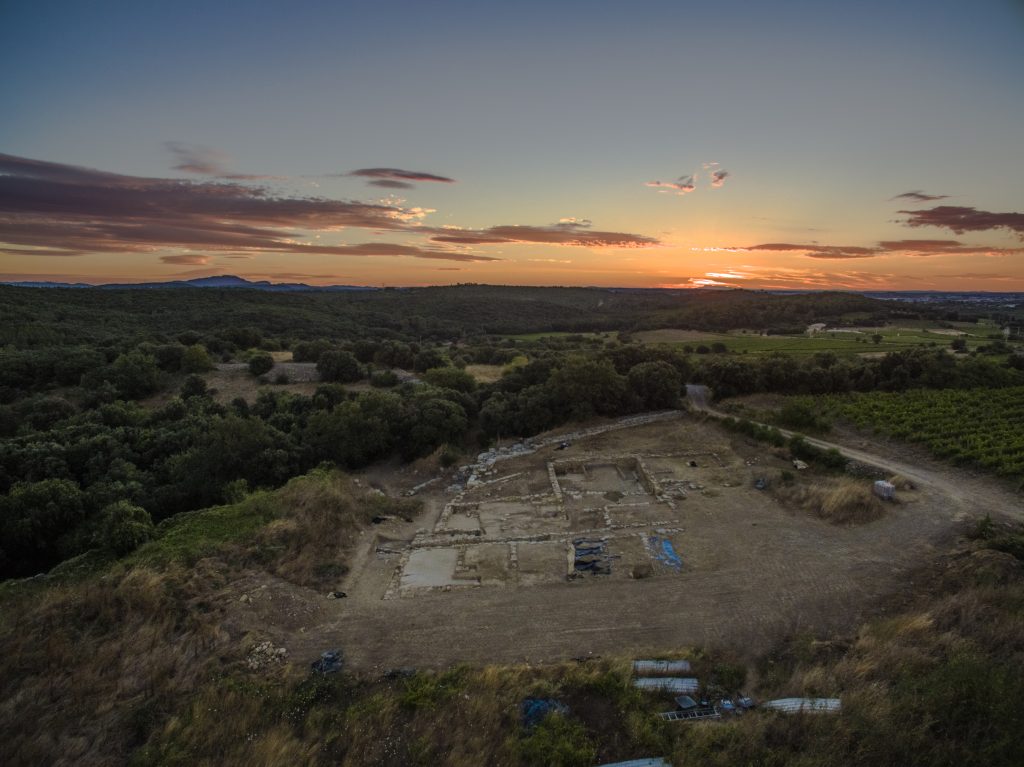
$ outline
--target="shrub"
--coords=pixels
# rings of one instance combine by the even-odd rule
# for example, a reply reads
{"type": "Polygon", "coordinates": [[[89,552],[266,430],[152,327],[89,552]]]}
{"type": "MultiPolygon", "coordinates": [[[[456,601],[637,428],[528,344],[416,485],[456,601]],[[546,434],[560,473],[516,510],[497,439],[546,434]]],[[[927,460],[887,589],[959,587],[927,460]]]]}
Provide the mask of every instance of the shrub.
{"type": "Polygon", "coordinates": [[[275,365],[273,358],[269,353],[259,352],[250,357],[248,365],[249,372],[254,376],[258,377],[270,371],[275,365]]]}

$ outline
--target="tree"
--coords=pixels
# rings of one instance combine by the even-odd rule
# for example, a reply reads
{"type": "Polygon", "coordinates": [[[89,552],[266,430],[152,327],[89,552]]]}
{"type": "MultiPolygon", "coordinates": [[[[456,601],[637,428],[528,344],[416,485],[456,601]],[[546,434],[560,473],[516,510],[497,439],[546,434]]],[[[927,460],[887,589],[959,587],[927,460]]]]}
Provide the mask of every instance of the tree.
{"type": "Polygon", "coordinates": [[[632,368],[627,376],[630,387],[643,403],[647,409],[659,409],[677,407],[682,381],[677,370],[671,365],[665,362],[658,361],[642,363],[632,368]]]}
{"type": "Polygon", "coordinates": [[[955,338],[951,343],[951,347],[954,352],[962,353],[967,352],[968,348],[966,339],[962,338],[955,338]]]}
{"type": "Polygon", "coordinates": [[[10,575],[25,574],[45,569],[60,561],[62,550],[60,539],[66,538],[84,519],[83,495],[77,483],[64,479],[45,479],[38,482],[20,482],[14,485],[8,495],[0,500],[0,539],[9,558],[10,575]]]}
{"type": "Polygon", "coordinates": [[[345,383],[358,381],[362,378],[363,372],[358,360],[349,352],[337,350],[333,350],[322,353],[316,366],[322,380],[345,383]]]}
{"type": "Polygon", "coordinates": [[[593,359],[582,356],[573,356],[560,368],[552,374],[546,386],[561,408],[569,412],[576,419],[586,418],[594,414],[613,415],[621,412],[625,403],[627,388],[625,378],[617,373],[611,362],[605,359],[593,359]]]}
{"type": "Polygon", "coordinates": [[[248,365],[249,372],[254,376],[258,377],[270,371],[274,366],[274,358],[268,353],[262,352],[251,355],[248,365]]]}
{"type": "Polygon", "coordinates": [[[137,351],[132,351],[119,356],[108,369],[105,376],[116,388],[119,395],[129,399],[137,399],[148,395],[158,390],[158,369],[154,357],[137,351]]]}
{"type": "Polygon", "coordinates": [[[884,337],[881,333],[876,333],[871,336],[872,342],[876,345],[880,344],[884,337]]]}
{"type": "Polygon", "coordinates": [[[120,556],[127,554],[152,537],[155,530],[151,517],[146,510],[127,501],[122,500],[109,505],[100,512],[93,541],[96,546],[110,549],[120,556]]]}
{"type": "Polygon", "coordinates": [[[207,393],[207,385],[205,381],[201,376],[195,375],[190,375],[185,380],[181,388],[181,396],[186,399],[190,397],[203,396],[207,393]]]}
{"type": "Polygon", "coordinates": [[[430,369],[442,367],[446,366],[447,362],[444,355],[438,349],[427,349],[421,351],[415,356],[413,366],[415,371],[420,372],[424,372],[430,369]]]}
{"type": "Polygon", "coordinates": [[[208,353],[206,348],[199,344],[195,344],[186,348],[182,354],[181,359],[181,370],[186,373],[198,373],[207,372],[214,369],[215,366],[208,353]]]}
{"type": "Polygon", "coordinates": [[[424,380],[434,386],[465,392],[473,392],[476,388],[476,381],[471,374],[454,367],[438,367],[427,370],[424,374],[424,380]]]}

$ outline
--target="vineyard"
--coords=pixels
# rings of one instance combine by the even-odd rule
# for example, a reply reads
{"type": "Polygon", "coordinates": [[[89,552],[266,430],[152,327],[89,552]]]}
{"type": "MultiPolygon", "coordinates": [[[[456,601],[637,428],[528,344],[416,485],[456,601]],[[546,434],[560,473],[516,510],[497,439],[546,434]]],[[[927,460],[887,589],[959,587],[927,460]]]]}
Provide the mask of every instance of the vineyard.
{"type": "Polygon", "coordinates": [[[960,464],[974,465],[1002,475],[1024,479],[1024,386],[998,389],[942,390],[915,390],[891,393],[879,392],[796,399],[816,411],[898,439],[924,444],[938,457],[960,464]]]}

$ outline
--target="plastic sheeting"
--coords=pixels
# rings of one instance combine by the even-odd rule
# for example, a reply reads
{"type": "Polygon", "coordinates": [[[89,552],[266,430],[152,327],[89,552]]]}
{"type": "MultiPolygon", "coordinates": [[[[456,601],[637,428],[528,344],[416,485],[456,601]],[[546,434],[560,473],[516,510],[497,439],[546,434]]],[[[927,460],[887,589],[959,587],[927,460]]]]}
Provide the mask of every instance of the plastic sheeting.
{"type": "Polygon", "coordinates": [[[685,660],[635,660],[633,663],[633,672],[638,676],[655,676],[674,675],[691,671],[691,664],[685,660]]]}
{"type": "Polygon", "coordinates": [[[641,690],[667,692],[675,694],[689,694],[696,693],[699,688],[698,678],[670,677],[648,677],[633,679],[633,686],[641,690]]]}
{"type": "Polygon", "coordinates": [[[788,713],[835,713],[841,711],[841,700],[837,698],[785,698],[764,702],[761,707],[788,713]]]}

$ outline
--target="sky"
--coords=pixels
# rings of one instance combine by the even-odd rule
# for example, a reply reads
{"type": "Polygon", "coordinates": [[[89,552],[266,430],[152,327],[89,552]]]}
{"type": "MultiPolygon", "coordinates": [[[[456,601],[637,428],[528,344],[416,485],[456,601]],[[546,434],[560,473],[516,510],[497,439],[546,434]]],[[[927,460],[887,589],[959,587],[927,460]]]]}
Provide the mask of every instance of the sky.
{"type": "Polygon", "coordinates": [[[0,279],[131,283],[224,274],[283,282],[408,286],[463,283],[782,289],[1024,291],[1024,4],[1021,0],[810,2],[533,0],[453,2],[214,2],[63,2],[0,0],[0,279]]]}

